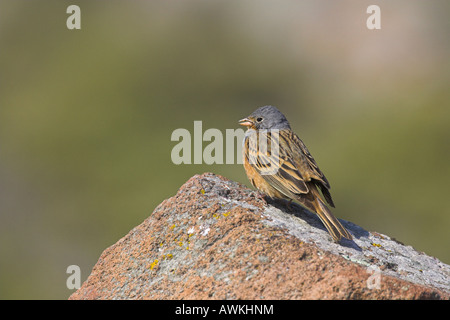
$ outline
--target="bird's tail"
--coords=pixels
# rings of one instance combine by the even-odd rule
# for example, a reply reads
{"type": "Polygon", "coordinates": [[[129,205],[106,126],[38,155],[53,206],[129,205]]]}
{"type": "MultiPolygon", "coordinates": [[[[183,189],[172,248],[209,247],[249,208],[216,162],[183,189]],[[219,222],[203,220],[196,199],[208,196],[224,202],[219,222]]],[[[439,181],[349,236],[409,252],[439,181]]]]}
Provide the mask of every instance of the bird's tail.
{"type": "Polygon", "coordinates": [[[340,241],[342,237],[352,240],[352,235],[348,231],[331,212],[322,200],[316,188],[312,188],[312,193],[314,194],[314,198],[310,204],[313,208],[315,212],[319,217],[326,228],[335,241],[340,241]]]}
{"type": "Polygon", "coordinates": [[[327,207],[322,201],[321,199],[317,199],[314,203],[316,204],[315,206],[316,212],[319,217],[335,241],[339,241],[343,237],[352,240],[352,235],[348,231],[331,212],[327,207]]]}

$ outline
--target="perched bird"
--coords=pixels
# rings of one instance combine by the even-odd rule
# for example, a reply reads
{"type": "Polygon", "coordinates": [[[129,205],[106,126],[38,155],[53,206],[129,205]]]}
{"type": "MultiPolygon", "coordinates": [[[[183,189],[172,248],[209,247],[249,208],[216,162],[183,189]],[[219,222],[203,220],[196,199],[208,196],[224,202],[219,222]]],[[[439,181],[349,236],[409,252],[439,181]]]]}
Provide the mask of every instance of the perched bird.
{"type": "Polygon", "coordinates": [[[259,108],[246,118],[240,120],[239,123],[247,128],[243,144],[243,162],[246,173],[253,186],[271,198],[279,198],[297,201],[308,209],[317,214],[335,241],[339,241],[343,237],[351,240],[352,236],[326,206],[325,201],[334,208],[334,204],[329,191],[330,185],[328,181],[309,152],[302,140],[292,131],[289,123],[284,115],[274,106],[265,106],[259,108]]]}

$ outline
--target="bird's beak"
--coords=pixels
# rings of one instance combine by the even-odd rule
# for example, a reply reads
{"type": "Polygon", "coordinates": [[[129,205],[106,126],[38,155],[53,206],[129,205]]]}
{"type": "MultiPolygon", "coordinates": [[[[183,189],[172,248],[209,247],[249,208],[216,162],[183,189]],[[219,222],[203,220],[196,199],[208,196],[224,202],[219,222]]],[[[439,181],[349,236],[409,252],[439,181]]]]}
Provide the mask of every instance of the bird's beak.
{"type": "Polygon", "coordinates": [[[239,120],[239,124],[247,127],[250,127],[254,125],[254,122],[248,118],[244,118],[244,119],[239,120]]]}

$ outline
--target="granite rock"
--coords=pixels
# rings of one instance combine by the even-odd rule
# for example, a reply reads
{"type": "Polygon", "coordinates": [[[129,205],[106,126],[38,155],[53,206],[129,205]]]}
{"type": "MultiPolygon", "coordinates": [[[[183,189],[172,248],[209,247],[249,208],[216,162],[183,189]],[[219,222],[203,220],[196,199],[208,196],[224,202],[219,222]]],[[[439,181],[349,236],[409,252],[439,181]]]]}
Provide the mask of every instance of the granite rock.
{"type": "Polygon", "coordinates": [[[341,220],[343,224],[354,236],[353,242],[345,239],[338,244],[333,241],[315,214],[295,205],[289,210],[284,201],[268,201],[259,193],[240,184],[210,173],[205,173],[191,178],[181,187],[176,195],[162,202],[145,221],[103,252],[88,278],[69,299],[450,299],[450,266],[386,235],[368,231],[352,223],[341,220]]]}

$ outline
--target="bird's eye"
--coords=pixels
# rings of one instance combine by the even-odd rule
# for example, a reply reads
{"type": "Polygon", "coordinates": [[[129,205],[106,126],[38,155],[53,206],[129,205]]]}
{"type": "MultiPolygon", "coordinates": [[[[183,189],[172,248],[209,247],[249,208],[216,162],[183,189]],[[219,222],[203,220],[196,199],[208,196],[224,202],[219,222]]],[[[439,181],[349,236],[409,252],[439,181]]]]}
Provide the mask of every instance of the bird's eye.
{"type": "Polygon", "coordinates": [[[264,119],[262,117],[258,117],[256,120],[258,122],[260,122],[264,119]]]}

